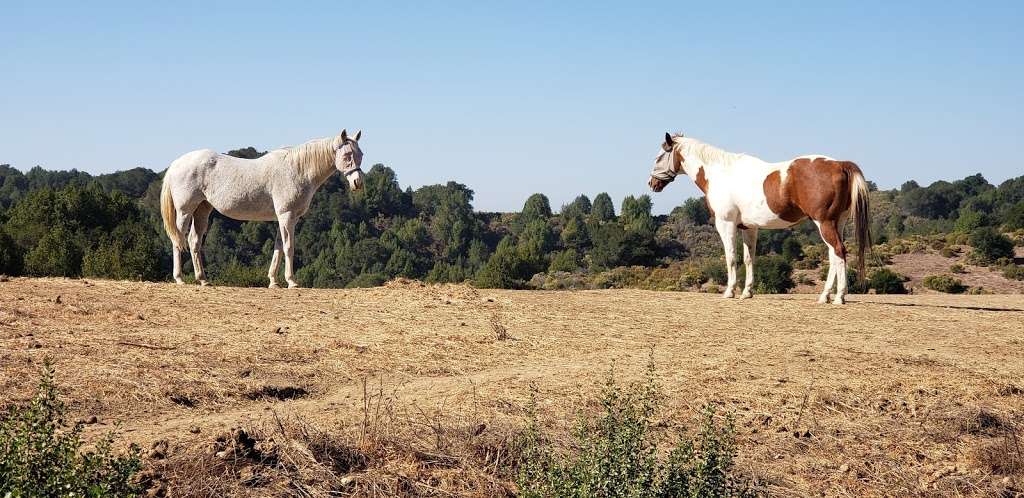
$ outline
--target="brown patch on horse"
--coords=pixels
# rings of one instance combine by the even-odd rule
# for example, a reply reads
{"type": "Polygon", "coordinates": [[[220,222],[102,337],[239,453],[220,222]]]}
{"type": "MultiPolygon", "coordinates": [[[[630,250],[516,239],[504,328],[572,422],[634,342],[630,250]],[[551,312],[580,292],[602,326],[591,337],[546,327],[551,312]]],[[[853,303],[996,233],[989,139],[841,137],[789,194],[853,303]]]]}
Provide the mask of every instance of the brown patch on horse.
{"type": "Polygon", "coordinates": [[[782,219],[791,222],[796,222],[806,216],[818,222],[829,220],[838,221],[839,217],[851,208],[850,183],[851,173],[860,171],[854,163],[846,161],[838,161],[819,157],[796,159],[790,165],[785,183],[781,182],[781,172],[773,172],[764,180],[764,190],[769,207],[774,212],[782,219]]]}
{"type": "Polygon", "coordinates": [[[797,222],[807,215],[793,202],[792,197],[781,184],[781,175],[779,171],[774,171],[767,176],[763,183],[763,187],[769,209],[782,219],[788,222],[797,222]]]}
{"type": "Polygon", "coordinates": [[[706,195],[708,191],[708,182],[704,170],[703,166],[700,166],[698,172],[694,181],[697,187],[706,195]]]}

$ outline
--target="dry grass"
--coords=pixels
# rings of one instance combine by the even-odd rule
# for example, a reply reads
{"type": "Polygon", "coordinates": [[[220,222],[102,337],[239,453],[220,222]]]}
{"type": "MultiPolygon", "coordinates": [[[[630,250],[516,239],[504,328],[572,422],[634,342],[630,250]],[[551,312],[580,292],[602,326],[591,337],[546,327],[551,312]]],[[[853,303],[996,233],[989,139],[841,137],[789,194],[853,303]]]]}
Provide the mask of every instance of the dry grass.
{"type": "Polygon", "coordinates": [[[28,397],[43,357],[54,359],[58,381],[79,418],[98,417],[91,430],[102,431],[120,423],[124,437],[155,448],[150,464],[153,480],[182,495],[373,494],[493,495],[509,492],[508,440],[521,425],[531,383],[537,387],[542,418],[564,430],[613,361],[621,378],[638,379],[652,344],[666,399],[666,418],[688,424],[706,402],[736,412],[741,464],[776,495],[883,496],[989,496],[1024,487],[1021,446],[1024,417],[1024,296],[855,296],[847,307],[817,306],[811,296],[759,296],[750,301],[724,301],[713,295],[622,290],[574,292],[498,291],[398,282],[382,288],[353,290],[280,290],[180,287],[164,284],[48,279],[14,279],[0,283],[0,403],[28,397]]]}

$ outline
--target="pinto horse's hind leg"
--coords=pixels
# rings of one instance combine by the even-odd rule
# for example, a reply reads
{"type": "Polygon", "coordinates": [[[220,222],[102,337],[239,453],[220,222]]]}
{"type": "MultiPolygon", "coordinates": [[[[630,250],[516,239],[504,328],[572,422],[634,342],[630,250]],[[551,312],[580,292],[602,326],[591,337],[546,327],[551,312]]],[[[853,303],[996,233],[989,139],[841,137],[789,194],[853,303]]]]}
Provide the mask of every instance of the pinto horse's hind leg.
{"type": "Polygon", "coordinates": [[[204,286],[208,285],[205,273],[205,264],[202,252],[202,248],[206,233],[209,226],[209,217],[213,208],[211,204],[207,202],[202,202],[193,213],[192,229],[188,237],[195,275],[197,281],[200,285],[204,286]]]}
{"type": "Polygon", "coordinates": [[[829,250],[829,274],[824,288],[818,302],[823,304],[828,302],[829,293],[834,284],[837,290],[833,300],[833,304],[845,304],[845,296],[847,287],[846,250],[839,227],[839,223],[834,220],[826,220],[821,222],[815,221],[819,228],[819,231],[829,250]]]}
{"type": "Polygon", "coordinates": [[[743,237],[744,249],[745,281],[744,288],[741,295],[741,299],[745,299],[753,297],[754,269],[754,265],[756,254],[756,248],[758,228],[747,228],[741,231],[743,237]]]}

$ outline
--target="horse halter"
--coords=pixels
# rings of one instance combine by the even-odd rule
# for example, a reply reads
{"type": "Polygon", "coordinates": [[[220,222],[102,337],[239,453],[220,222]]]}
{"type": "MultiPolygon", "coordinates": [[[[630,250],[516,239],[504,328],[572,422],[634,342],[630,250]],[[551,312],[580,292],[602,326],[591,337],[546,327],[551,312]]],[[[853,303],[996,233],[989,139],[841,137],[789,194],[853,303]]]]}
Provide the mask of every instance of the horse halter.
{"type": "Polygon", "coordinates": [[[671,157],[674,155],[675,145],[673,145],[671,149],[664,152],[669,155],[669,167],[664,171],[656,174],[652,174],[653,177],[659,180],[667,182],[672,182],[677,177],[678,173],[674,170],[672,161],[674,161],[674,157],[671,157]]]}
{"type": "MultiPolygon", "coordinates": [[[[352,173],[358,172],[362,172],[360,165],[355,167],[343,170],[339,170],[344,177],[352,173]]],[[[347,140],[342,146],[350,144],[355,142],[351,140],[347,140]]]]}

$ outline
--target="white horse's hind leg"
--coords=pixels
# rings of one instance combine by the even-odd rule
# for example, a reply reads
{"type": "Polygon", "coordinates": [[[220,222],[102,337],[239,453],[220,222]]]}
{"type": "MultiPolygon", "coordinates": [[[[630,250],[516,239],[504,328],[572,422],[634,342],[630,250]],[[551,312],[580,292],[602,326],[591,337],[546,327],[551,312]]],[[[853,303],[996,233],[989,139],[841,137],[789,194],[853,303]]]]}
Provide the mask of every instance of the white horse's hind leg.
{"type": "Polygon", "coordinates": [[[204,261],[202,254],[202,247],[209,224],[209,216],[212,211],[212,205],[204,201],[193,213],[192,229],[188,237],[196,279],[199,284],[203,286],[208,285],[205,274],[204,261]]]}
{"type": "Polygon", "coordinates": [[[270,282],[268,288],[277,288],[279,287],[277,279],[281,256],[282,255],[283,244],[280,227],[276,236],[275,235],[274,249],[268,272],[268,277],[270,282]]]}
{"type": "Polygon", "coordinates": [[[723,244],[727,269],[728,273],[727,286],[723,294],[723,298],[730,298],[734,297],[735,293],[734,289],[736,285],[737,275],[737,271],[735,263],[735,255],[736,251],[735,244],[735,240],[736,224],[716,218],[715,225],[723,244]]]}
{"type": "MultiPolygon", "coordinates": [[[[191,239],[191,229],[193,217],[191,213],[185,213],[179,210],[176,219],[177,227],[180,233],[184,235],[187,239],[191,239]]],[[[175,252],[174,265],[174,277],[177,284],[183,284],[182,267],[180,252],[185,248],[176,247],[174,251],[175,252]]]]}
{"type": "Polygon", "coordinates": [[[173,262],[173,277],[176,283],[180,285],[184,283],[181,266],[182,266],[181,259],[181,252],[183,248],[178,247],[177,244],[172,244],[173,262]]]}
{"type": "Polygon", "coordinates": [[[754,262],[756,255],[756,248],[758,228],[748,228],[742,231],[744,246],[745,284],[741,297],[742,299],[751,298],[753,295],[752,291],[754,279],[754,262]]]}
{"type": "Polygon", "coordinates": [[[278,214],[280,232],[282,240],[285,263],[285,278],[289,288],[295,288],[300,287],[294,279],[293,263],[294,247],[294,230],[297,219],[289,214],[278,214]]]}

